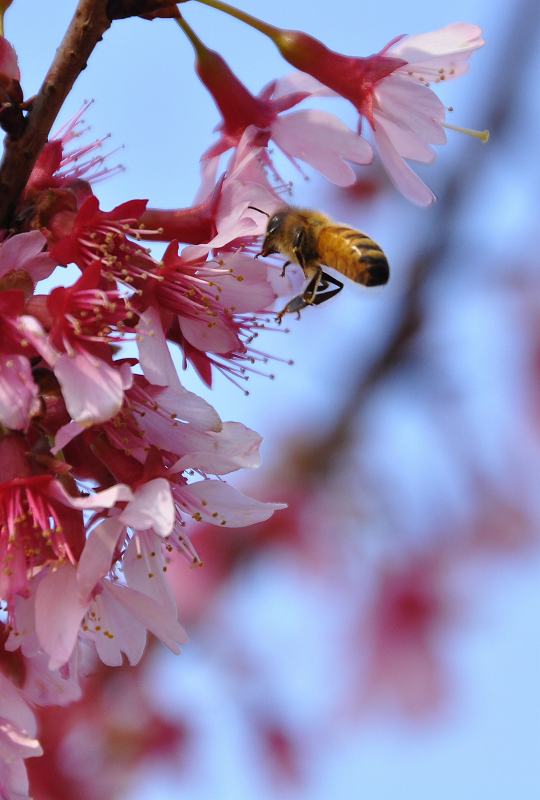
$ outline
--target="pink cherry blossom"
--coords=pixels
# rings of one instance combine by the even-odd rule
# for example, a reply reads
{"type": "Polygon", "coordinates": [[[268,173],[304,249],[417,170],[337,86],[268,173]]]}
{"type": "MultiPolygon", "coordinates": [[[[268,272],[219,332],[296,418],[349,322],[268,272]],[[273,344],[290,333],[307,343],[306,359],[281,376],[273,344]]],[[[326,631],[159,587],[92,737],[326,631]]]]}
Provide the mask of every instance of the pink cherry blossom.
{"type": "MultiPolygon", "coordinates": [[[[52,298],[55,312],[51,333],[47,333],[35,317],[27,316],[21,317],[20,323],[25,336],[50,366],[59,382],[68,412],[74,421],[84,426],[102,422],[114,416],[122,405],[124,392],[131,384],[131,370],[114,367],[111,349],[106,346],[110,338],[106,324],[108,316],[118,317],[114,297],[108,297],[106,292],[93,291],[84,304],[92,307],[97,318],[94,327],[87,309],[76,309],[76,299],[63,312],[54,301],[54,292],[52,298]],[[86,330],[76,318],[79,314],[84,314],[89,323],[86,330]],[[96,309],[113,309],[114,314],[108,314],[103,311],[98,315],[96,309]]],[[[58,289],[62,293],[68,290],[58,289]]]]}
{"type": "MultiPolygon", "coordinates": [[[[377,148],[388,174],[399,190],[410,200],[420,205],[429,205],[436,197],[407,164],[408,160],[430,163],[436,157],[432,145],[446,143],[445,124],[446,109],[428,85],[460,76],[467,70],[469,55],[484,44],[479,26],[463,23],[457,23],[429,33],[407,37],[398,37],[376,54],[365,58],[354,58],[333,52],[312,37],[296,31],[276,35],[275,42],[288,60],[332,91],[328,92],[348,99],[371,127],[377,148]]],[[[305,87],[315,91],[317,86],[308,81],[305,87]]],[[[299,79],[293,79],[289,85],[303,85],[299,79]]],[[[321,85],[318,94],[325,94],[321,85]]]]}
{"type": "Polygon", "coordinates": [[[0,560],[3,566],[0,576],[0,594],[4,597],[28,592],[28,573],[50,561],[65,560],[75,564],[83,546],[84,534],[82,511],[110,508],[120,501],[130,500],[133,495],[127,486],[117,485],[92,495],[73,497],[67,493],[61,483],[48,474],[33,474],[32,465],[25,451],[24,442],[17,437],[4,437],[0,442],[0,464],[4,480],[0,485],[0,560]]]}
{"type": "MultiPolygon", "coordinates": [[[[294,90],[289,93],[281,92],[274,97],[275,81],[268,85],[257,97],[253,96],[234,74],[222,57],[205,46],[183,19],[180,24],[191,40],[197,55],[197,73],[213,97],[222,115],[222,121],[218,128],[220,136],[217,142],[203,155],[202,160],[216,161],[225,152],[232,147],[239,147],[242,139],[250,146],[260,151],[264,148],[264,161],[271,163],[266,148],[272,139],[293,162],[297,158],[311,165],[329,179],[340,185],[351,185],[355,180],[355,174],[346,161],[362,164],[372,161],[372,152],[368,143],[353,133],[335,117],[324,112],[301,112],[285,113],[302,101],[310,93],[294,90]]],[[[216,166],[210,166],[211,173],[216,166]]]]}
{"type": "Polygon", "coordinates": [[[0,279],[12,272],[24,271],[29,275],[34,283],[47,278],[55,268],[56,264],[49,253],[45,251],[46,243],[46,238],[41,232],[34,230],[7,238],[0,246],[0,279]]]}
{"type": "Polygon", "coordinates": [[[398,189],[407,197],[420,205],[429,205],[436,197],[407,164],[405,159],[428,163],[434,160],[435,152],[430,145],[446,143],[446,137],[444,129],[446,110],[444,106],[429,87],[430,82],[436,83],[458,77],[467,72],[469,55],[484,44],[479,26],[462,23],[458,23],[430,33],[407,37],[390,46],[386,52],[391,56],[404,59],[408,62],[374,86],[373,95],[373,121],[369,120],[372,126],[379,153],[390,176],[398,189]]]}

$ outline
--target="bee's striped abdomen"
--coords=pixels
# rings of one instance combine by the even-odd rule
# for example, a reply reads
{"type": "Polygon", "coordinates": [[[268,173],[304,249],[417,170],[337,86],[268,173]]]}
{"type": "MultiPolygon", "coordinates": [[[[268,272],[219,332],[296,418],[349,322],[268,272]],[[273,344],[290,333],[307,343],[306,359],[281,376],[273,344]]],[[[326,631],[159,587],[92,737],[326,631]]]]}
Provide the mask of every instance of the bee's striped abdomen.
{"type": "Polygon", "coordinates": [[[369,237],[361,232],[345,226],[329,225],[322,230],[319,235],[319,252],[323,261],[327,266],[332,267],[350,279],[366,286],[377,286],[387,283],[389,276],[389,267],[386,257],[378,244],[369,237]]]}

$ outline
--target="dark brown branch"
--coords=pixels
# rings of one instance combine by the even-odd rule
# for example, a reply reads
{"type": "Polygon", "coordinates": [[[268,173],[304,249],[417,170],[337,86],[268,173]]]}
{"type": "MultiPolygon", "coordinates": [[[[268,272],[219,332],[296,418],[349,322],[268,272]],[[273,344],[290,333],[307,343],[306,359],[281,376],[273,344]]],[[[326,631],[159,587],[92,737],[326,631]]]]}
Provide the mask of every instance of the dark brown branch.
{"type": "Polygon", "coordinates": [[[179,13],[176,7],[176,3],[169,0],[109,0],[108,7],[108,14],[111,19],[120,19],[135,16],[143,16],[147,18],[168,17],[177,17],[179,13]]]}
{"type": "Polygon", "coordinates": [[[37,158],[47,139],[52,126],[64,101],[78,76],[84,69],[94,48],[110,25],[110,20],[106,12],[107,0],[80,0],[78,7],[41,87],[33,102],[24,134],[15,140],[6,137],[4,154],[0,167],[0,227],[8,227],[14,210],[27,182],[37,158]]]}

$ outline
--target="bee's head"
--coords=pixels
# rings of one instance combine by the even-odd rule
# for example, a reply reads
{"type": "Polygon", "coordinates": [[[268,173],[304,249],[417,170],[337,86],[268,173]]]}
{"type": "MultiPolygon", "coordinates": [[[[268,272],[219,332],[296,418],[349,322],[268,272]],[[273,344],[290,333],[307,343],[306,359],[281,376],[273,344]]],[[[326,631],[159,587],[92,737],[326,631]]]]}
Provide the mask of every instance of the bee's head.
{"type": "Polygon", "coordinates": [[[261,256],[267,256],[273,253],[281,252],[278,246],[279,238],[282,231],[283,225],[288,213],[288,209],[283,209],[270,216],[268,222],[265,237],[262,247],[261,256]]]}

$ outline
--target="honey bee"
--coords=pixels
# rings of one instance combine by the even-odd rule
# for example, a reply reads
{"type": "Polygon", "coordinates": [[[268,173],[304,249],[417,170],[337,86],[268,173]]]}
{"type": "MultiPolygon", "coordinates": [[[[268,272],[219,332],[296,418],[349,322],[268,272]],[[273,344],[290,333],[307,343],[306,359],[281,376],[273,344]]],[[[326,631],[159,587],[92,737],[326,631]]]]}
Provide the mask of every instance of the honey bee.
{"type": "Polygon", "coordinates": [[[345,284],[323,271],[323,265],[333,268],[351,280],[368,287],[383,285],[389,280],[389,265],[384,253],[378,244],[365,234],[348,226],[335,222],[324,214],[316,211],[289,206],[277,211],[272,216],[253,206],[249,207],[265,214],[269,217],[262,249],[258,256],[267,256],[274,253],[283,254],[288,259],[283,266],[282,277],[292,261],[299,264],[309,282],[302,294],[292,299],[277,316],[279,322],[286,313],[298,313],[307,306],[321,304],[340,292],[345,284]]]}

